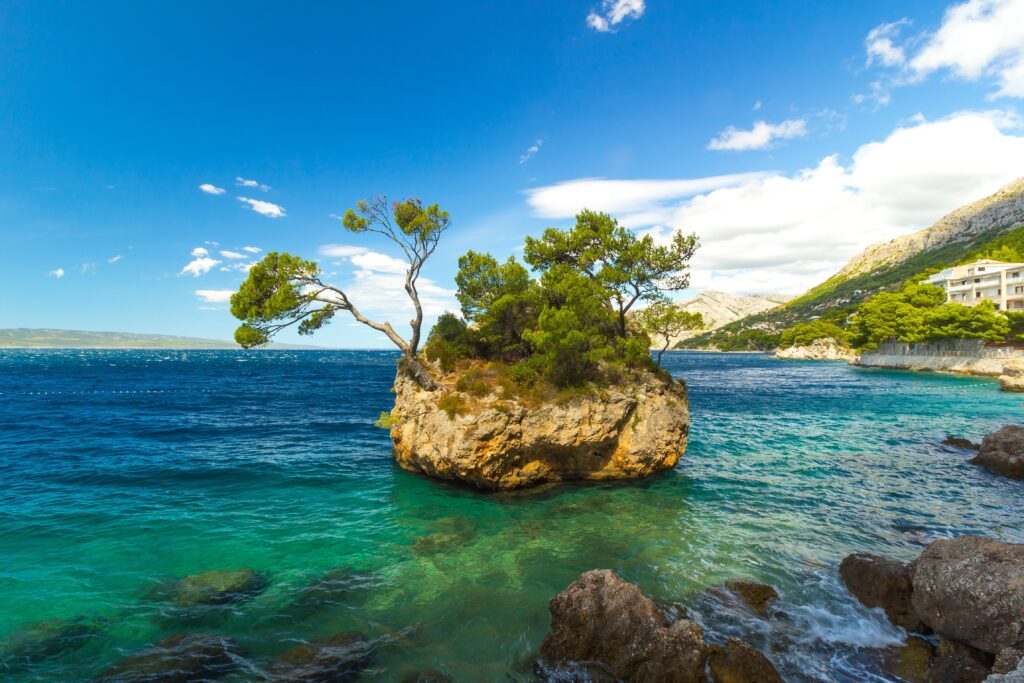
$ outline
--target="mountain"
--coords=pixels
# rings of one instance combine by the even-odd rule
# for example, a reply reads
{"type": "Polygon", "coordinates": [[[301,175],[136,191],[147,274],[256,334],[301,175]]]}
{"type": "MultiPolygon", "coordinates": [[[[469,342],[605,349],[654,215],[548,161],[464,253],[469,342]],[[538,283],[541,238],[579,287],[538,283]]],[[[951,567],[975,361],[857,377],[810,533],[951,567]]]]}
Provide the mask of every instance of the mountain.
{"type": "MultiPolygon", "coordinates": [[[[1020,178],[989,196],[953,211],[929,227],[891,241],[872,245],[849,261],[837,274],[798,297],[770,311],[753,314],[725,326],[716,335],[732,334],[747,330],[776,331],[833,311],[841,318],[841,311],[852,311],[859,303],[880,291],[897,288],[906,280],[990,253],[1000,247],[1024,248],[1024,178],[1020,178]]],[[[687,346],[714,344],[713,334],[701,334],[687,342],[687,346]]]]}
{"type": "MultiPolygon", "coordinates": [[[[12,328],[14,329],[0,329],[0,348],[142,348],[165,349],[236,349],[241,348],[233,342],[187,337],[164,335],[47,329],[12,328]]],[[[287,349],[312,349],[317,347],[280,344],[271,344],[268,348],[287,349]]]]}
{"type": "MultiPolygon", "coordinates": [[[[708,290],[691,299],[678,303],[679,307],[686,311],[700,313],[703,317],[706,326],[705,332],[715,330],[723,326],[751,315],[771,310],[788,301],[791,297],[771,294],[743,296],[736,296],[713,290],[708,290]]],[[[694,336],[696,332],[689,332],[672,340],[673,345],[679,340],[694,336]]]]}

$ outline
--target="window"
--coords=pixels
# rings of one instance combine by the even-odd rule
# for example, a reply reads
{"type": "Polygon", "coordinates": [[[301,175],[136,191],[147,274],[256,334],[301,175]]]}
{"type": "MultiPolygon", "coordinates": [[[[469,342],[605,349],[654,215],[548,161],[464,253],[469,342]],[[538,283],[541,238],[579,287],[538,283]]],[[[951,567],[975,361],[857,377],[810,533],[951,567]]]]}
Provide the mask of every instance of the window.
{"type": "Polygon", "coordinates": [[[984,267],[980,267],[976,269],[978,273],[985,272],[986,269],[984,267]]]}
{"type": "Polygon", "coordinates": [[[975,285],[976,284],[980,283],[980,278],[975,278],[974,281],[975,285]]]}

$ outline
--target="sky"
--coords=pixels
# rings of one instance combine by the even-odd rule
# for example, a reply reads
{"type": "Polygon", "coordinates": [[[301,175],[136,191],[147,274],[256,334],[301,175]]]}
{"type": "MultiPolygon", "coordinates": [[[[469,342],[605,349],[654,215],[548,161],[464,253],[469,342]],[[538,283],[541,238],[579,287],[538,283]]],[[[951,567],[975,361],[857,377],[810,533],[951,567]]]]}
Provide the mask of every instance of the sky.
{"type": "MultiPolygon", "coordinates": [[[[680,299],[710,288],[733,293],[799,293],[825,279],[866,246],[925,227],[956,207],[989,194],[1024,173],[1024,0],[795,3],[652,0],[324,3],[66,2],[0,0],[0,327],[43,327],[230,338],[236,325],[226,300],[254,262],[271,250],[311,257],[365,314],[406,330],[411,308],[401,288],[401,254],[374,236],[347,234],[337,218],[360,199],[380,194],[437,203],[451,214],[452,226],[424,270],[421,289],[428,318],[457,307],[453,294],[457,258],[471,248],[504,259],[547,226],[567,227],[581,208],[607,211],[636,232],[667,240],[675,230],[698,233],[702,245],[692,262],[692,286],[680,299]]],[[[341,315],[311,340],[289,333],[280,340],[338,347],[387,347],[387,339],[341,315]]]]}

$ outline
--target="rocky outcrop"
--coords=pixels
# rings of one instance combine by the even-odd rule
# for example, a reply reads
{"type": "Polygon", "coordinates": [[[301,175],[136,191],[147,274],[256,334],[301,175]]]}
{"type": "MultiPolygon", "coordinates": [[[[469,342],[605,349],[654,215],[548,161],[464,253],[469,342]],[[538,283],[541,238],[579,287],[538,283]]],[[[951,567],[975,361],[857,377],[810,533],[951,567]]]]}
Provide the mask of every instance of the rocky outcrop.
{"type": "Polygon", "coordinates": [[[695,335],[712,331],[737,320],[773,309],[790,300],[790,296],[771,294],[737,296],[713,290],[708,290],[691,299],[678,303],[679,308],[688,312],[701,314],[704,324],[703,329],[687,331],[670,339],[670,346],[674,346],[677,342],[695,335]]]}
{"type": "Polygon", "coordinates": [[[985,679],[985,683],[1024,683],[1024,660],[1021,660],[1016,668],[1002,674],[996,671],[994,666],[992,675],[985,679]]]}
{"type": "Polygon", "coordinates": [[[883,668],[909,683],[927,683],[930,676],[933,657],[935,653],[932,645],[925,639],[914,636],[910,636],[905,639],[903,645],[889,649],[886,653],[883,663],[883,668]]]}
{"type": "Polygon", "coordinates": [[[702,683],[705,679],[705,664],[709,651],[699,626],[687,619],[671,623],[661,609],[636,586],[625,581],[611,570],[592,570],[581,575],[578,580],[550,601],[551,629],[541,645],[541,660],[546,666],[563,669],[581,665],[599,665],[605,674],[633,682],[702,683]]]}
{"type": "Polygon", "coordinates": [[[709,664],[711,679],[714,683],[782,683],[783,680],[769,659],[760,652],[738,638],[730,638],[722,645],[712,646],[709,664]]]}
{"type": "Polygon", "coordinates": [[[1024,649],[1024,544],[1004,543],[980,536],[963,536],[953,539],[944,539],[933,542],[912,565],[912,603],[918,618],[942,637],[965,644],[994,656],[1006,649],[1024,649]]]}
{"type": "Polygon", "coordinates": [[[891,622],[910,631],[920,630],[920,621],[916,615],[911,600],[911,568],[907,565],[897,561],[871,554],[853,554],[845,558],[840,565],[839,574],[846,587],[861,603],[870,608],[879,607],[883,609],[891,622]]]}
{"type": "Polygon", "coordinates": [[[1004,363],[1002,373],[999,377],[1000,386],[1003,391],[1014,392],[1024,392],[1024,359],[1011,359],[1004,363]]]}
{"type": "Polygon", "coordinates": [[[927,683],[981,683],[988,677],[990,670],[986,663],[984,654],[968,646],[943,638],[939,643],[932,665],[927,678],[927,683]]]}
{"type": "Polygon", "coordinates": [[[941,443],[944,445],[967,450],[972,450],[976,451],[980,449],[980,445],[970,441],[970,440],[962,437],[958,437],[954,435],[947,434],[941,443]]]}
{"type": "Polygon", "coordinates": [[[172,635],[160,641],[153,646],[128,656],[106,671],[100,680],[112,683],[185,683],[189,681],[210,680],[225,676],[237,667],[240,658],[238,646],[229,638],[214,634],[197,633],[172,635]]]}
{"type": "Polygon", "coordinates": [[[774,354],[776,359],[793,360],[843,361],[850,362],[857,358],[857,353],[849,347],[842,344],[833,338],[815,340],[808,345],[777,349],[774,354]]]}
{"type": "Polygon", "coordinates": [[[710,588],[708,592],[719,597],[726,598],[730,595],[733,596],[761,617],[767,616],[771,603],[779,597],[778,593],[772,586],[747,579],[732,579],[721,585],[710,588]]]}
{"type": "Polygon", "coordinates": [[[458,391],[454,377],[442,378],[442,391],[427,392],[401,374],[395,380],[396,401],[389,421],[395,460],[402,468],[434,477],[463,482],[488,490],[509,489],[571,479],[605,480],[643,477],[673,467],[685,450],[690,423],[686,387],[664,376],[644,372],[639,377],[587,394],[530,406],[518,399],[500,396],[497,390],[481,397],[458,391]]]}
{"type": "Polygon", "coordinates": [[[980,465],[997,473],[1013,478],[1024,479],[1024,428],[1008,425],[984,437],[978,454],[970,462],[980,465]]]}

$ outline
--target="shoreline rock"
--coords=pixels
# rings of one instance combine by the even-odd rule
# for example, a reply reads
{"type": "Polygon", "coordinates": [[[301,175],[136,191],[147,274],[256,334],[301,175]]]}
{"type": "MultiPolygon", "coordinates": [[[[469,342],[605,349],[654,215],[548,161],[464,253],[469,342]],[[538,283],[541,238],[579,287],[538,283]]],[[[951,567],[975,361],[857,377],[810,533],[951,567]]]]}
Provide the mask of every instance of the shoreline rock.
{"type": "Polygon", "coordinates": [[[920,630],[922,625],[914,610],[911,599],[911,567],[898,561],[871,554],[852,554],[843,559],[839,568],[840,577],[847,588],[861,603],[870,608],[882,607],[891,622],[912,632],[920,630]]]}
{"type": "Polygon", "coordinates": [[[1024,360],[1020,359],[1012,359],[1004,363],[1002,373],[999,377],[1000,386],[1001,390],[1009,392],[1024,392],[1024,360]]]}
{"type": "Polygon", "coordinates": [[[126,683],[181,682],[197,680],[210,680],[224,676],[236,668],[241,656],[239,648],[230,638],[216,634],[196,633],[192,634],[179,634],[168,636],[150,647],[129,655],[112,666],[104,673],[100,680],[112,683],[126,683]]]}
{"type": "Polygon", "coordinates": [[[844,361],[853,362],[858,358],[858,354],[852,349],[840,343],[833,338],[815,340],[807,345],[776,349],[773,357],[777,359],[790,360],[844,361]]]}
{"type": "Polygon", "coordinates": [[[1008,425],[984,437],[978,453],[970,462],[984,467],[998,474],[1019,479],[1024,479],[1024,428],[1012,425],[1008,425]]]}
{"type": "Polygon", "coordinates": [[[653,373],[642,373],[617,385],[530,407],[515,398],[502,398],[496,391],[481,397],[458,391],[453,377],[443,378],[444,390],[429,393],[401,374],[395,380],[396,399],[390,426],[395,462],[404,469],[489,490],[511,489],[569,480],[601,480],[641,478],[674,467],[686,448],[689,425],[687,390],[683,384],[653,373]],[[447,411],[438,406],[443,400],[463,409],[447,411]]]}

